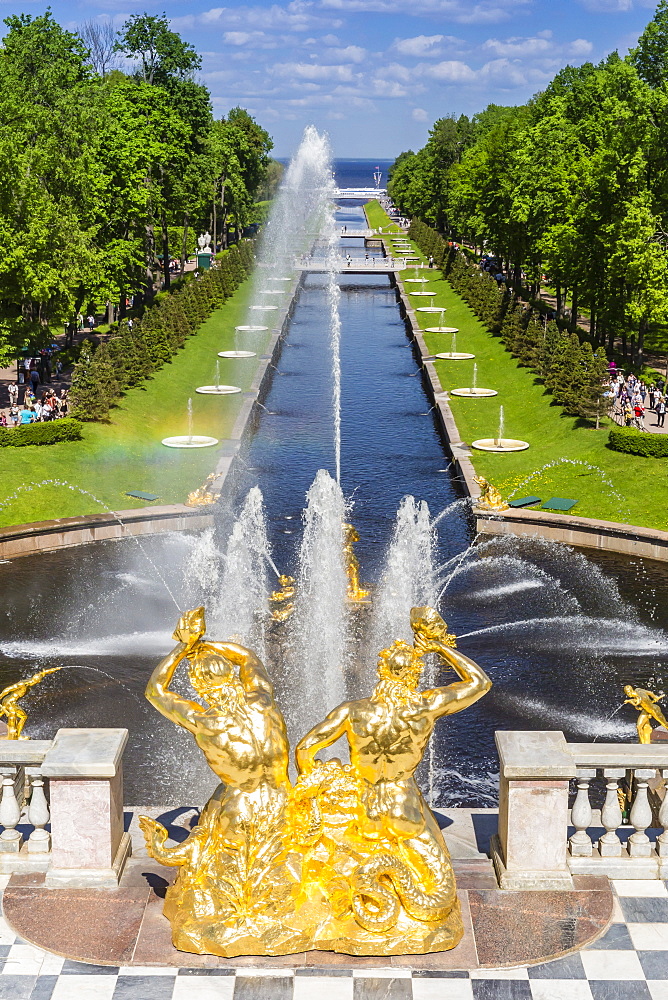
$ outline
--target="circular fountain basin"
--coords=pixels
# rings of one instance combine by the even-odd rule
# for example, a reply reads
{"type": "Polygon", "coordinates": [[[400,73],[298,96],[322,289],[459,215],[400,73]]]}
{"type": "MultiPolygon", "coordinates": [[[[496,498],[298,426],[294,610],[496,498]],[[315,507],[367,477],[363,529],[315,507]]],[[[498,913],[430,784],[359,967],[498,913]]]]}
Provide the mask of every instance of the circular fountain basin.
{"type": "Polygon", "coordinates": [[[291,277],[269,277],[268,280],[274,281],[278,281],[282,282],[291,281],[291,277]]]}
{"type": "Polygon", "coordinates": [[[221,395],[238,393],[242,391],[240,387],[229,385],[224,385],[205,385],[196,388],[196,392],[200,394],[221,394],[221,395]]]}
{"type": "MultiPolygon", "coordinates": [[[[456,396],[474,398],[482,398],[494,396],[498,395],[498,391],[485,388],[461,388],[450,390],[450,394],[456,396]]],[[[464,357],[471,357],[471,355],[467,355],[464,357]]]]}
{"type": "Polygon", "coordinates": [[[455,328],[442,326],[434,327],[425,328],[425,332],[436,333],[450,333],[450,334],[459,332],[459,328],[455,328]]]}
{"type": "Polygon", "coordinates": [[[430,291],[418,290],[408,290],[408,294],[412,296],[416,296],[429,297],[433,296],[434,293],[430,291]]]}
{"type": "Polygon", "coordinates": [[[424,284],[429,282],[429,279],[424,277],[420,278],[409,278],[405,279],[405,283],[413,283],[424,284]]]}
{"type": "Polygon", "coordinates": [[[162,440],[162,444],[171,448],[176,448],[185,449],[210,447],[218,444],[218,439],[211,437],[199,435],[183,435],[168,437],[162,440]]]}
{"type": "Polygon", "coordinates": [[[251,351],[237,350],[238,351],[233,350],[229,351],[224,351],[218,352],[218,357],[239,359],[242,358],[250,358],[256,356],[256,352],[251,351]]]}
{"type": "Polygon", "coordinates": [[[460,360],[467,360],[475,358],[475,354],[460,352],[446,352],[434,355],[435,358],[440,359],[457,361],[460,360]]]}
{"type": "Polygon", "coordinates": [[[416,311],[433,314],[439,314],[444,311],[441,307],[433,306],[427,306],[423,307],[417,307],[416,311]]]}
{"type": "Polygon", "coordinates": [[[283,295],[284,293],[282,289],[262,289],[260,294],[269,295],[283,295]]]}
{"type": "Polygon", "coordinates": [[[254,332],[267,331],[270,327],[263,325],[243,325],[239,326],[235,326],[235,330],[239,332],[254,332]]]}
{"type": "Polygon", "coordinates": [[[276,305],[266,304],[268,305],[252,305],[249,307],[251,311],[271,311],[278,310],[279,307],[276,305]]]}
{"type": "Polygon", "coordinates": [[[491,438],[489,439],[479,439],[472,442],[472,447],[479,450],[498,453],[523,451],[529,448],[529,443],[518,439],[508,439],[504,438],[498,439],[491,438]]]}

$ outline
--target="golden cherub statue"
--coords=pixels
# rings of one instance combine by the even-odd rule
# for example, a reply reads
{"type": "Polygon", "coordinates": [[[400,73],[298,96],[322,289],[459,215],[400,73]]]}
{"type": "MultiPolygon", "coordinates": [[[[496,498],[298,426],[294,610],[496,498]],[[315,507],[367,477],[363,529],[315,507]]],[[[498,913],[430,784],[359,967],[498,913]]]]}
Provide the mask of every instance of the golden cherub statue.
{"type": "Polygon", "coordinates": [[[650,744],[652,731],[651,719],[653,719],[668,730],[668,721],[659,707],[657,703],[665,697],[665,693],[655,694],[648,690],[626,684],[623,689],[627,697],[623,704],[630,704],[639,711],[636,726],[640,744],[650,744]]]}
{"type": "Polygon", "coordinates": [[[46,675],[62,670],[61,666],[42,670],[28,678],[10,685],[0,692],[0,717],[5,715],[7,727],[7,734],[0,739],[13,740],[29,740],[28,736],[23,735],[23,729],[28,717],[26,712],[17,703],[27,694],[28,690],[38,684],[46,675]]]}
{"type": "Polygon", "coordinates": [[[149,817],[139,818],[150,855],[163,864],[179,867],[177,879],[167,891],[164,911],[171,923],[174,946],[183,951],[224,956],[289,954],[317,949],[360,955],[421,954],[455,947],[463,930],[452,867],[442,834],[414,779],[437,719],[467,708],[487,692],[492,682],[480,667],[457,650],[444,622],[432,608],[415,608],[410,612],[415,644],[398,641],[378,655],[379,680],[370,697],[339,705],[298,743],[296,754],[299,777],[293,788],[288,780],[288,742],[284,721],[265,668],[252,652],[234,643],[215,643],[204,640],[204,614],[201,608],[183,615],[174,635],[179,644],[155,669],[146,688],[147,699],[165,716],[192,733],[221,783],[204,809],[196,827],[182,844],[167,847],[167,830],[149,817]],[[433,653],[459,677],[455,683],[423,691],[418,690],[424,654],[433,653]],[[189,664],[190,680],[206,707],[168,690],[176,669],[183,660],[189,664]],[[315,755],[344,735],[349,742],[350,764],[318,760],[315,755]]]}
{"type": "Polygon", "coordinates": [[[186,506],[192,507],[205,506],[215,503],[220,497],[220,492],[214,492],[212,488],[213,482],[218,478],[218,474],[214,472],[208,476],[203,485],[190,493],[186,502],[186,506]]]}
{"type": "Polygon", "coordinates": [[[295,578],[291,576],[281,574],[278,579],[280,589],[273,591],[270,595],[269,599],[270,603],[276,605],[270,612],[272,619],[278,621],[284,621],[288,619],[294,611],[295,606],[293,601],[296,591],[295,582],[295,578]]]}
{"type": "Polygon", "coordinates": [[[359,574],[360,567],[359,562],[354,552],[354,544],[360,540],[359,535],[353,525],[348,523],[343,525],[345,533],[344,554],[348,578],[347,597],[349,601],[363,601],[370,596],[370,591],[365,589],[360,585],[359,574]]]}
{"type": "Polygon", "coordinates": [[[494,512],[501,512],[510,509],[508,503],[504,501],[498,490],[494,487],[482,476],[473,476],[474,480],[481,488],[481,496],[476,500],[474,505],[478,510],[494,512]]]}

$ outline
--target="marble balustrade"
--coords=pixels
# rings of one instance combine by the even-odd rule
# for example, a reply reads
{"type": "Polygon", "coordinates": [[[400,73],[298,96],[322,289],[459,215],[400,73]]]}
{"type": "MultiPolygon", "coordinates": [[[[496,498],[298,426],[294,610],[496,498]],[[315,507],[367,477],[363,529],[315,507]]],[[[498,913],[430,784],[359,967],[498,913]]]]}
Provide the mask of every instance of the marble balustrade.
{"type": "Polygon", "coordinates": [[[0,800],[0,872],[46,872],[46,884],[103,887],[116,886],[131,850],[130,836],[124,830],[123,816],[122,757],[128,734],[126,729],[60,729],[53,740],[0,741],[0,773],[2,788],[0,800]]]}
{"type": "Polygon", "coordinates": [[[492,846],[493,860],[501,888],[571,888],[573,875],[602,875],[618,879],[668,879],[668,743],[641,744],[567,743],[562,732],[496,732],[500,763],[499,829],[492,846]]]}

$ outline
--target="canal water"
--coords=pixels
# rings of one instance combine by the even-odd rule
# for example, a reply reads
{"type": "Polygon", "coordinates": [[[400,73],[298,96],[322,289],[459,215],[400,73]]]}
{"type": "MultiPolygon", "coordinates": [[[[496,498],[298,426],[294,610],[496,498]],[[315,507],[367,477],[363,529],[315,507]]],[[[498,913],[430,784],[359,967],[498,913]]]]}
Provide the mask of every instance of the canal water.
{"type": "MultiPolygon", "coordinates": [[[[586,556],[561,545],[505,538],[475,541],[467,505],[445,453],[389,278],[381,275],[340,276],[342,392],[341,483],[361,538],[357,547],[363,583],[377,584],[398,506],[408,493],[428,504],[432,517],[451,507],[437,525],[437,562],[442,568],[440,609],[464,652],[482,664],[495,682],[490,694],[466,712],[438,724],[430,783],[434,805],[492,805],[496,802],[497,768],[494,729],[561,729],[571,740],[632,740],[636,736],[630,709],[618,710],[625,682],[662,688],[668,645],[668,573],[663,566],[635,560],[586,556]]],[[[155,573],[156,564],[182,609],[192,602],[188,568],[196,538],[187,533],[98,544],[0,565],[0,683],[5,684],[44,666],[65,666],[27,697],[30,735],[48,737],[60,726],[125,726],[131,731],[125,766],[126,802],[135,805],[202,805],[215,782],[190,737],[161,718],[143,699],[144,685],[158,658],[169,650],[178,611],[155,573]]],[[[306,278],[259,423],[236,481],[235,494],[218,519],[219,546],[249,487],[259,485],[264,495],[274,560],[283,572],[295,571],[305,494],[320,467],[334,473],[331,361],[325,275],[306,278]]],[[[340,224],[363,224],[362,208],[347,204],[339,217],[340,224]]],[[[353,253],[354,240],[341,243],[353,253]]]]}

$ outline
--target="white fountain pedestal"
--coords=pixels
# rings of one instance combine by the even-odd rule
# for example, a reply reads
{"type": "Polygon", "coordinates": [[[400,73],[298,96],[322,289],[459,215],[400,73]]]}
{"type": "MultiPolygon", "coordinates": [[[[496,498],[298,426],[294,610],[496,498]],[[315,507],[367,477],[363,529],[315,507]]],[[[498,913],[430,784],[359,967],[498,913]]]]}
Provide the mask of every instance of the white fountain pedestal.
{"type": "Polygon", "coordinates": [[[407,278],[404,283],[414,283],[425,284],[429,282],[429,278],[407,278]]]}
{"type": "Polygon", "coordinates": [[[224,351],[218,352],[218,356],[223,358],[244,359],[250,358],[256,356],[256,352],[240,350],[232,350],[228,351],[224,351]]]}
{"type": "Polygon", "coordinates": [[[460,352],[445,352],[434,355],[435,358],[439,359],[455,361],[475,359],[475,354],[460,352]]]}
{"type": "Polygon", "coordinates": [[[223,395],[239,393],[243,390],[239,387],[231,385],[224,385],[205,385],[196,388],[196,392],[200,394],[218,394],[223,395]]]}
{"type": "Polygon", "coordinates": [[[450,333],[450,334],[459,332],[459,328],[455,328],[442,326],[432,327],[425,328],[425,332],[436,333],[450,333]]]}
{"type": "Polygon", "coordinates": [[[499,391],[486,388],[480,388],[466,387],[450,390],[451,395],[462,397],[475,398],[482,398],[496,396],[499,391]]]}
{"type": "Polygon", "coordinates": [[[241,325],[235,327],[235,330],[239,332],[257,332],[266,331],[270,328],[265,325],[241,325]]]}
{"type": "Polygon", "coordinates": [[[252,311],[271,311],[278,310],[279,307],[276,305],[252,305],[248,308],[252,311]]]}
{"type": "Polygon", "coordinates": [[[471,446],[478,450],[499,453],[524,451],[530,447],[529,443],[521,440],[504,438],[498,439],[491,438],[489,439],[480,439],[473,441],[471,446]]]}
{"type": "Polygon", "coordinates": [[[417,307],[416,311],[422,312],[424,313],[439,314],[444,311],[441,307],[433,306],[426,306],[424,307],[417,307]]]}
{"type": "Polygon", "coordinates": [[[432,297],[434,293],[430,291],[426,291],[414,290],[410,289],[412,290],[408,290],[408,295],[413,296],[432,297]]]}
{"type": "Polygon", "coordinates": [[[199,435],[184,435],[180,436],[175,436],[162,439],[162,444],[168,447],[173,448],[185,449],[210,447],[218,444],[218,439],[211,437],[199,435]]]}

